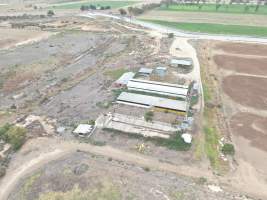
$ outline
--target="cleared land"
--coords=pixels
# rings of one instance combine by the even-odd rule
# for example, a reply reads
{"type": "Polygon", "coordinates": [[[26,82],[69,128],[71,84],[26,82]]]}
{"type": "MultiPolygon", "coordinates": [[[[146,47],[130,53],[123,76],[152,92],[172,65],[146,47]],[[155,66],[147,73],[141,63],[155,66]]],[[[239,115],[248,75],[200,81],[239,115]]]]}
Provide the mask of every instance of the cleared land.
{"type": "Polygon", "coordinates": [[[161,7],[160,10],[177,11],[197,12],[217,12],[226,13],[245,14],[257,14],[266,15],[267,13],[267,6],[260,6],[257,11],[255,5],[251,5],[246,8],[246,5],[235,4],[229,5],[221,5],[217,10],[216,8],[216,4],[214,4],[192,5],[186,4],[188,5],[182,4],[177,4],[175,5],[169,5],[168,7],[164,6],[161,7]]]}
{"type": "MultiPolygon", "coordinates": [[[[230,138],[231,142],[235,145],[235,159],[238,165],[232,164],[236,172],[230,175],[233,183],[239,187],[256,194],[262,189],[267,187],[266,183],[267,173],[267,161],[266,145],[267,139],[266,134],[267,130],[266,123],[266,114],[267,108],[266,99],[267,89],[266,91],[267,79],[263,77],[266,76],[266,65],[264,61],[266,58],[266,45],[223,42],[206,42],[202,41],[199,53],[200,60],[203,66],[205,66],[206,78],[214,83],[206,86],[212,93],[213,99],[210,101],[221,106],[220,111],[216,116],[218,120],[217,124],[220,135],[225,138],[230,138]]],[[[263,199],[266,194],[264,191],[261,195],[263,199]]]]}
{"type": "Polygon", "coordinates": [[[267,25],[266,16],[264,15],[245,15],[245,14],[241,16],[240,15],[225,13],[216,13],[194,12],[187,12],[183,11],[175,12],[160,10],[151,10],[153,11],[146,12],[139,17],[142,19],[146,19],[151,20],[155,19],[163,21],[177,22],[204,23],[220,24],[229,25],[234,25],[253,26],[257,26],[266,27],[267,25]]]}
{"type": "Polygon", "coordinates": [[[50,7],[57,9],[80,9],[81,6],[84,5],[88,6],[92,4],[92,5],[99,6],[110,6],[112,10],[113,9],[123,7],[138,3],[140,1],[82,1],[78,2],[74,2],[62,3],[56,4],[50,7]]]}
{"type": "Polygon", "coordinates": [[[232,130],[233,134],[244,137],[249,140],[251,145],[262,150],[267,151],[267,142],[266,144],[267,138],[267,132],[266,134],[267,126],[267,118],[263,118],[249,113],[239,113],[235,115],[231,119],[230,123],[232,130]]]}
{"type": "Polygon", "coordinates": [[[0,49],[5,49],[16,46],[33,42],[39,41],[43,39],[47,39],[50,35],[53,35],[51,33],[43,31],[31,30],[23,30],[4,28],[0,28],[0,49]]]}
{"type": "Polygon", "coordinates": [[[243,105],[259,109],[263,109],[266,110],[267,108],[267,101],[266,103],[267,95],[267,80],[266,78],[262,78],[246,76],[241,76],[235,75],[233,76],[229,76],[225,78],[224,79],[222,85],[223,83],[223,88],[226,94],[230,96],[233,100],[243,105]]]}
{"type": "Polygon", "coordinates": [[[220,24],[202,23],[191,23],[175,22],[156,20],[151,20],[145,20],[153,23],[173,28],[191,32],[197,32],[214,34],[235,35],[242,35],[251,36],[266,37],[267,35],[267,27],[246,26],[236,25],[224,25],[220,24]]]}
{"type": "Polygon", "coordinates": [[[222,50],[223,51],[229,54],[239,54],[259,56],[266,56],[267,54],[267,47],[266,45],[252,44],[233,43],[224,42],[226,43],[220,43],[216,45],[216,49],[222,50]]]}
{"type": "Polygon", "coordinates": [[[247,58],[234,56],[228,55],[215,55],[214,58],[215,63],[217,64],[219,68],[227,69],[228,70],[237,72],[241,73],[245,73],[257,75],[267,75],[267,58],[247,58]]]}

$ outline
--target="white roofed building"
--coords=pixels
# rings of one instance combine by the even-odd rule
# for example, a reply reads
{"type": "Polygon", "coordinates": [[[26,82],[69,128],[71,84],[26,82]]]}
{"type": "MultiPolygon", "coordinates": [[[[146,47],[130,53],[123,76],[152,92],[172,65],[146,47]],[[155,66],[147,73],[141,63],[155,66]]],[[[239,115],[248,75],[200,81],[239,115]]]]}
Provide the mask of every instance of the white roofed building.
{"type": "Polygon", "coordinates": [[[186,99],[188,94],[188,86],[184,85],[173,84],[165,83],[160,82],[143,80],[137,79],[132,79],[128,82],[127,86],[129,90],[139,91],[144,92],[158,94],[174,97],[178,97],[186,99]]]}
{"type": "Polygon", "coordinates": [[[178,112],[183,114],[185,116],[188,108],[188,105],[186,101],[183,101],[170,99],[158,97],[145,95],[132,93],[122,92],[117,99],[117,103],[118,103],[135,106],[140,107],[148,108],[152,107],[157,108],[163,110],[178,112]]]}

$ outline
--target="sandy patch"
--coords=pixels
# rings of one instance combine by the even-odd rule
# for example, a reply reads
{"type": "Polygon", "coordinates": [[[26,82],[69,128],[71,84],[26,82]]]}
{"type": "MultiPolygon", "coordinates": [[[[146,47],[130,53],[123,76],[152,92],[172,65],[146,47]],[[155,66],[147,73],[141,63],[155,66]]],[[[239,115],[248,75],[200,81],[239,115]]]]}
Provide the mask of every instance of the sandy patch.
{"type": "Polygon", "coordinates": [[[12,29],[0,28],[0,49],[6,49],[30,43],[37,42],[41,40],[46,39],[53,34],[45,31],[31,30],[12,29]]]}

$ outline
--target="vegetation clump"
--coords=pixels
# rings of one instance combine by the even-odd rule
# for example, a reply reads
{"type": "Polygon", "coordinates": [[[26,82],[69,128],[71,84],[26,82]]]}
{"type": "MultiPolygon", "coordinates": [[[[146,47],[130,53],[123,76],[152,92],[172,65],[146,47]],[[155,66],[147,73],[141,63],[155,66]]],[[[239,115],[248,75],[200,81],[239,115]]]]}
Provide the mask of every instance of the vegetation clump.
{"type": "Polygon", "coordinates": [[[227,143],[223,145],[222,150],[223,154],[226,155],[234,155],[235,151],[234,146],[232,144],[228,143],[227,143]]]}
{"type": "Polygon", "coordinates": [[[153,120],[154,113],[151,111],[147,111],[149,112],[146,112],[144,116],[145,120],[145,121],[150,122],[153,120]]]}
{"type": "Polygon", "coordinates": [[[0,127],[0,139],[1,139],[6,142],[10,144],[15,151],[19,149],[24,143],[26,140],[26,129],[21,127],[16,126],[8,124],[3,125],[5,126],[0,127]]]}

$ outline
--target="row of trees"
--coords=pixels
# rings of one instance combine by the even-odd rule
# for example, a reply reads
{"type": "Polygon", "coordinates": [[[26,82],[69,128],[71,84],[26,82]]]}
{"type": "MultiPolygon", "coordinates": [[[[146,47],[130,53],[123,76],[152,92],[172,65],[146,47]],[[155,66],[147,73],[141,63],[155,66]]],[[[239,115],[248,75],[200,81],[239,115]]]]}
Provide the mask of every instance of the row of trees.
{"type": "Polygon", "coordinates": [[[119,9],[120,14],[123,16],[127,15],[127,10],[128,12],[128,14],[131,16],[136,16],[144,13],[145,11],[153,9],[160,6],[162,4],[152,3],[150,4],[145,4],[140,7],[128,7],[126,12],[126,10],[121,8],[122,9],[119,9]]]}
{"type": "Polygon", "coordinates": [[[96,9],[102,10],[106,10],[111,9],[111,6],[103,6],[97,5],[97,6],[90,4],[92,5],[82,5],[80,8],[81,11],[92,10],[98,10],[96,9]]]}
{"type": "MultiPolygon", "coordinates": [[[[256,5],[252,5],[250,2],[250,0],[241,1],[231,0],[230,1],[229,3],[225,3],[225,1],[221,0],[216,0],[215,3],[215,8],[217,12],[221,6],[226,6],[226,9],[228,9],[230,5],[231,5],[236,2],[237,3],[245,5],[244,8],[244,12],[248,12],[249,10],[254,9],[254,12],[257,12],[259,9],[260,5],[265,4],[263,5],[267,5],[267,0],[257,0],[257,1],[256,5]]],[[[186,3],[186,5],[197,5],[199,10],[201,10],[204,4],[205,5],[207,3],[206,0],[187,0],[186,3]]],[[[161,4],[166,6],[167,8],[171,5],[174,4],[178,4],[185,3],[184,1],[166,0],[162,0],[161,3],[161,4]]]]}

